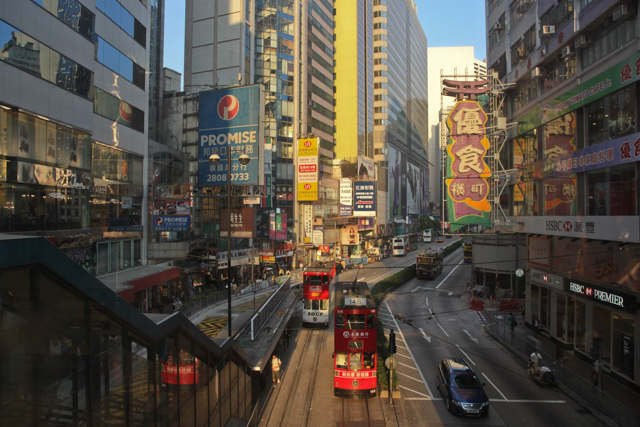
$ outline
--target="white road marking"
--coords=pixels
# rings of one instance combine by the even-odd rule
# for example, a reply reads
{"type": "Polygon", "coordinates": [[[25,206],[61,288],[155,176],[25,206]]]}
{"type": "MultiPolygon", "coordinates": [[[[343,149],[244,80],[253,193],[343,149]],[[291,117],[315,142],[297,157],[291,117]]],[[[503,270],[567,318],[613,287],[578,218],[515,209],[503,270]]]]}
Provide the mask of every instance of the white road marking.
{"type": "Polygon", "coordinates": [[[430,396],[424,394],[416,391],[412,389],[399,385],[398,387],[410,391],[426,398],[430,399],[430,396]]]}
{"type": "Polygon", "coordinates": [[[506,397],[495,385],[488,377],[484,372],[483,374],[487,380],[499,393],[502,397],[503,397],[504,401],[509,401],[506,397]]]}
{"type": "Polygon", "coordinates": [[[463,330],[463,332],[465,332],[469,337],[469,338],[477,344],[478,344],[478,339],[473,337],[467,330],[463,330]]]}
{"type": "Polygon", "coordinates": [[[420,331],[425,339],[426,340],[430,343],[431,343],[431,337],[426,334],[422,328],[419,328],[420,331]]]}
{"type": "Polygon", "coordinates": [[[496,402],[507,403],[544,403],[559,404],[563,404],[567,403],[566,401],[562,400],[514,400],[494,399],[490,399],[491,404],[492,403],[496,402]]]}
{"type": "Polygon", "coordinates": [[[463,348],[459,348],[461,347],[457,345],[456,346],[467,358],[473,365],[476,365],[474,361],[468,356],[465,351],[461,349],[463,348]]]}
{"type": "Polygon", "coordinates": [[[438,325],[448,338],[449,336],[449,335],[439,323],[438,324],[438,325]]]}
{"type": "Polygon", "coordinates": [[[422,290],[422,286],[419,286],[410,291],[411,293],[415,292],[419,290],[422,290]]]}
{"type": "Polygon", "coordinates": [[[429,303],[429,299],[427,296],[426,300],[426,304],[428,307],[429,303]]]}
{"type": "Polygon", "coordinates": [[[441,286],[455,270],[465,261],[463,260],[455,267],[454,268],[436,287],[437,288],[441,286]]]}
{"type": "Polygon", "coordinates": [[[402,346],[398,344],[396,344],[396,347],[406,349],[408,348],[402,346]]]}
{"type": "Polygon", "coordinates": [[[418,397],[403,397],[403,400],[409,400],[424,401],[437,400],[439,399],[434,399],[418,397]]]}
{"type": "Polygon", "coordinates": [[[398,362],[398,364],[414,370],[417,370],[418,372],[418,369],[414,367],[404,364],[400,362],[398,362]]]}
{"type": "Polygon", "coordinates": [[[410,379],[418,382],[421,383],[421,380],[415,378],[410,376],[397,371],[394,371],[399,375],[401,375],[410,379]]]}
{"type": "Polygon", "coordinates": [[[410,359],[410,357],[402,354],[400,353],[395,353],[395,356],[400,356],[404,357],[408,359],[410,359]]]}
{"type": "MultiPolygon", "coordinates": [[[[407,351],[408,351],[412,359],[415,366],[416,366],[415,370],[417,370],[427,391],[430,396],[433,395],[423,374],[420,369],[419,369],[414,356],[409,348],[407,346],[407,351]]],[[[394,321],[398,327],[398,332],[404,340],[404,336],[397,323],[394,318],[394,321]]],[[[388,311],[389,310],[390,313],[391,311],[390,307],[388,306],[388,302],[385,300],[384,302],[388,311]]]]}

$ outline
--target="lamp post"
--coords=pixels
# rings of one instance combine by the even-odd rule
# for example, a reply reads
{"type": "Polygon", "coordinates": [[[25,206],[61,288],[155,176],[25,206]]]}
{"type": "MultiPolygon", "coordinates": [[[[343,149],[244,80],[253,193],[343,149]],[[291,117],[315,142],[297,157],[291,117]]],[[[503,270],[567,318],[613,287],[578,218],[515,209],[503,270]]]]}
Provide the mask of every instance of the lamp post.
{"type": "MultiPolygon", "coordinates": [[[[230,273],[231,265],[231,164],[232,152],[240,154],[238,160],[242,166],[246,165],[251,161],[248,155],[244,154],[244,150],[232,149],[232,147],[228,146],[227,155],[227,162],[228,166],[227,173],[227,194],[228,216],[227,250],[227,268],[228,306],[228,330],[229,338],[232,338],[232,328],[231,297],[231,277],[230,273]]],[[[210,164],[214,166],[220,164],[220,157],[217,153],[210,155],[209,160],[210,164]]]]}

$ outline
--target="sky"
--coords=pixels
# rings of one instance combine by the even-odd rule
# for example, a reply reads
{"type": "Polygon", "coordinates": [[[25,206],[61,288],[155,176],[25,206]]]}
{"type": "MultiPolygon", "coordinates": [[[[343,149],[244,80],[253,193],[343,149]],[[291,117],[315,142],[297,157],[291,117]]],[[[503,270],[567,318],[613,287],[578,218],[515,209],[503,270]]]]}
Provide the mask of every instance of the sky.
{"type": "MultiPolygon", "coordinates": [[[[476,59],[482,60],[486,57],[485,0],[415,0],[418,8],[418,18],[427,37],[428,47],[463,46],[474,46],[474,55],[476,59]]],[[[164,66],[182,73],[184,68],[184,42],[185,0],[165,0],[165,30],[164,53],[164,66]]]]}

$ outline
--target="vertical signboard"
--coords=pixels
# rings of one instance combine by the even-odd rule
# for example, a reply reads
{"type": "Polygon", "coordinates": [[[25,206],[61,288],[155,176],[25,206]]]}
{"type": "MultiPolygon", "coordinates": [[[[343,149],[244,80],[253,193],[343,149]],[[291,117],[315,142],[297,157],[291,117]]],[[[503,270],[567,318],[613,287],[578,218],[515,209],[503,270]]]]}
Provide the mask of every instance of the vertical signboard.
{"type": "Polygon", "coordinates": [[[388,189],[389,193],[389,206],[390,218],[403,218],[407,215],[406,208],[406,179],[405,181],[406,167],[405,162],[406,160],[401,152],[392,147],[389,147],[388,189]]]}
{"type": "Polygon", "coordinates": [[[324,242],[324,233],[323,226],[320,226],[317,225],[313,226],[313,245],[315,246],[319,246],[323,244],[324,242]]]}
{"type": "Polygon", "coordinates": [[[487,197],[489,189],[487,179],[491,172],[484,159],[489,147],[485,126],[487,115],[477,101],[464,100],[457,102],[447,118],[447,125],[450,131],[449,141],[447,146],[446,187],[448,195],[447,200],[447,206],[448,218],[451,224],[451,232],[467,224],[479,224],[490,227],[489,215],[491,208],[487,197]]]}
{"type": "Polygon", "coordinates": [[[297,139],[298,172],[297,170],[298,194],[298,201],[318,201],[318,162],[319,138],[297,139]]]}
{"type": "Polygon", "coordinates": [[[304,243],[312,243],[313,231],[313,205],[309,204],[303,204],[303,214],[304,238],[304,243]]]}
{"type": "Polygon", "coordinates": [[[262,104],[260,100],[260,85],[254,85],[227,89],[204,92],[200,92],[199,111],[199,132],[198,169],[200,186],[218,186],[227,185],[227,173],[231,172],[231,184],[240,185],[256,185],[261,183],[263,164],[259,156],[262,146],[260,142],[260,112],[262,104]],[[232,153],[237,149],[242,150],[251,159],[248,165],[243,165],[238,161],[239,156],[232,153]],[[218,154],[220,158],[219,165],[210,165],[209,159],[212,154],[218,154]],[[228,170],[228,163],[229,147],[232,152],[231,171],[228,170]]]}
{"type": "Polygon", "coordinates": [[[353,210],[354,216],[367,217],[372,217],[376,215],[376,191],[375,182],[369,181],[362,181],[360,182],[354,182],[354,206],[353,210]]]}
{"type": "Polygon", "coordinates": [[[340,216],[351,216],[352,214],[353,192],[351,179],[347,178],[340,178],[340,216]]]}
{"type": "Polygon", "coordinates": [[[281,213],[274,213],[270,214],[270,239],[281,240],[286,240],[287,236],[287,216],[285,211],[281,213]]]}

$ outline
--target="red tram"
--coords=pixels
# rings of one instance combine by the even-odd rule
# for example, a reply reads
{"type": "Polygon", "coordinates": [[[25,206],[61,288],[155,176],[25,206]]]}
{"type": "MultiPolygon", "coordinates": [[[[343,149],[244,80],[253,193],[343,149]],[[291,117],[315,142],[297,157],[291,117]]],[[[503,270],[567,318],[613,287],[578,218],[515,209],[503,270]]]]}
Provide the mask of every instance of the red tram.
{"type": "Polygon", "coordinates": [[[336,286],[335,294],[334,377],[334,393],[335,397],[362,399],[376,397],[377,377],[377,307],[366,282],[338,282],[336,286]]]}
{"type": "Polygon", "coordinates": [[[329,320],[330,302],[336,278],[336,262],[329,262],[315,261],[303,271],[303,301],[304,305],[303,314],[303,326],[308,327],[319,326],[323,326],[327,327],[329,320]]]}

